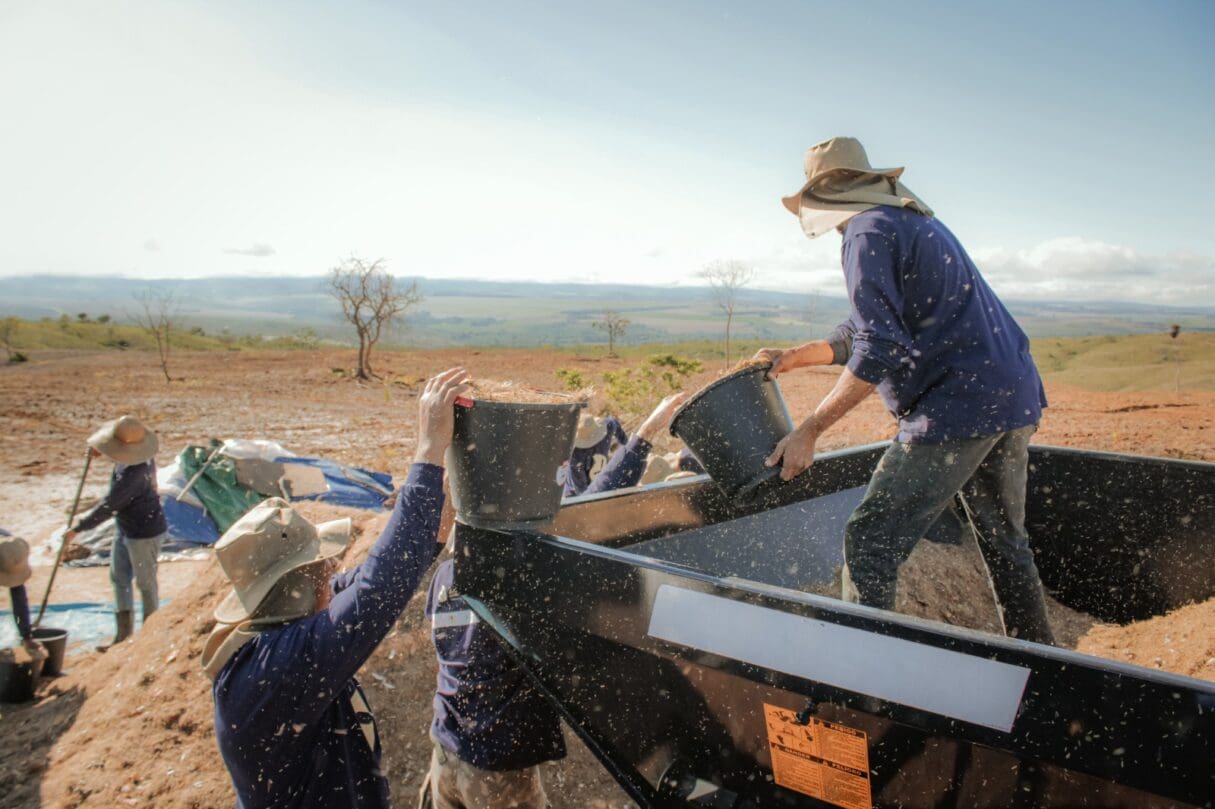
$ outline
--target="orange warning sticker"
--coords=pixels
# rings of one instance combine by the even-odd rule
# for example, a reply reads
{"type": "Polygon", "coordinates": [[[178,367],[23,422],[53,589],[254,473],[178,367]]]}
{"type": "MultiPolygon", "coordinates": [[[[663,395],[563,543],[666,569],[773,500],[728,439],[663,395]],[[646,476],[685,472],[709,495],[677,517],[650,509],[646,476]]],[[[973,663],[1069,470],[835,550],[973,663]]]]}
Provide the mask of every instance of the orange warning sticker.
{"type": "Polygon", "coordinates": [[[781,786],[848,809],[872,809],[869,774],[867,737],[864,732],[838,724],[811,718],[806,725],[796,722],[796,711],[765,704],[765,717],[775,782],[781,786]]]}

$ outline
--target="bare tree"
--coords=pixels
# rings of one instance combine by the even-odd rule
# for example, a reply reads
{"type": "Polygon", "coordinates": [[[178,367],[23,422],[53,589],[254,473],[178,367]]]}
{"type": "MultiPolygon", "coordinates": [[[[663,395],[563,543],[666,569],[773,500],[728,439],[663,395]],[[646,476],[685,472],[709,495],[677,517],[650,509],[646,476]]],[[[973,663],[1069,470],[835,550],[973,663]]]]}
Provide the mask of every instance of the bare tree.
{"type": "Polygon", "coordinates": [[[614,344],[616,340],[622,338],[631,322],[630,320],[621,316],[618,312],[611,310],[606,310],[601,319],[592,323],[593,328],[606,332],[609,340],[609,357],[615,357],[614,344]]]}
{"type": "Polygon", "coordinates": [[[745,263],[735,260],[710,262],[697,276],[706,281],[712,289],[717,306],[726,314],[725,345],[725,360],[727,368],[730,363],[730,344],[732,320],[737,304],[739,290],[755,279],[756,269],[745,263]]]}
{"type": "Polygon", "coordinates": [[[140,305],[140,310],[136,312],[134,319],[139,326],[153,338],[156,344],[161,368],[167,382],[172,382],[168,367],[171,346],[170,341],[172,331],[176,328],[177,304],[172,291],[162,291],[149,290],[135,295],[135,299],[140,305]]]}
{"type": "Polygon", "coordinates": [[[358,364],[355,378],[366,380],[374,375],[370,363],[371,353],[381,337],[384,329],[402,321],[407,311],[423,300],[415,281],[402,289],[398,289],[394,277],[385,269],[386,263],[383,258],[369,262],[352,255],[330,270],[328,278],[328,291],[341,305],[343,317],[355,328],[359,343],[358,364]]]}

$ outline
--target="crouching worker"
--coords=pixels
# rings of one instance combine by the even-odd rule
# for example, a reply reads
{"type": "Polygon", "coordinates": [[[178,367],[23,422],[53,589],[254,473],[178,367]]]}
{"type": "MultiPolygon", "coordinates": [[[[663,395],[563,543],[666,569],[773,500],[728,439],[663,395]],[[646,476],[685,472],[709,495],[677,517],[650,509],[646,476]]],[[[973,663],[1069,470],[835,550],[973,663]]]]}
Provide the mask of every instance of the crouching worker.
{"type": "Polygon", "coordinates": [[[627,436],[619,422],[614,416],[596,417],[586,414],[581,417],[564,485],[563,496],[568,497],[614,490],[638,485],[642,479],[654,442],[661,432],[669,426],[672,416],[688,396],[681,391],[664,398],[644,421],[632,437],[627,436]],[[608,456],[612,443],[620,443],[614,453],[608,456]]]}
{"type": "Polygon", "coordinates": [[[33,573],[29,563],[29,547],[23,538],[13,536],[6,530],[0,528],[0,586],[9,588],[13,616],[24,649],[33,659],[45,659],[46,653],[41,644],[34,638],[27,593],[25,585],[33,573]]]}
{"type": "Polygon", "coordinates": [[[443,456],[452,438],[454,398],[466,390],[464,370],[455,368],[429,380],[419,400],[418,450],[388,523],[363,563],[344,574],[332,575],[350,537],[349,520],[314,527],[279,499],[265,501],[230,528],[216,545],[216,555],[234,590],[216,610],[217,626],[205,646],[202,663],[213,684],[217,744],[237,792],[237,807],[389,807],[389,784],[379,768],[381,750],[377,730],[354,675],[393,626],[434,557],[443,501],[443,456]]]}

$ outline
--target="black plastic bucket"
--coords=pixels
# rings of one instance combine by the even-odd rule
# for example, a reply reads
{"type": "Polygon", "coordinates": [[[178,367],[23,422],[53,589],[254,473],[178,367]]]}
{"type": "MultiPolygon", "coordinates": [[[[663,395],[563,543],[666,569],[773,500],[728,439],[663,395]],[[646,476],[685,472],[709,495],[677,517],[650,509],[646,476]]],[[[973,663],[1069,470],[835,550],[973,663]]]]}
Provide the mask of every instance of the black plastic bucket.
{"type": "Polygon", "coordinates": [[[583,403],[575,402],[553,404],[513,403],[459,399],[456,408],[453,440],[447,459],[454,508],[460,521],[476,527],[508,529],[533,526],[550,520],[559,510],[570,456],[583,403]]]}
{"type": "Polygon", "coordinates": [[[0,702],[11,703],[18,703],[31,701],[34,697],[36,682],[42,666],[42,662],[16,662],[6,659],[0,661],[0,702]]]}
{"type": "Polygon", "coordinates": [[[55,676],[62,673],[68,635],[67,630],[48,627],[33,628],[33,638],[42,644],[48,655],[43,664],[41,675],[46,676],[55,676]]]}
{"type": "Polygon", "coordinates": [[[765,467],[765,461],[780,440],[794,428],[778,384],[767,377],[768,364],[740,369],[706,386],[676,411],[671,423],[671,433],[683,440],[714,481],[730,499],[740,502],[751,500],[764,483],[779,477],[780,467],[765,467]]]}

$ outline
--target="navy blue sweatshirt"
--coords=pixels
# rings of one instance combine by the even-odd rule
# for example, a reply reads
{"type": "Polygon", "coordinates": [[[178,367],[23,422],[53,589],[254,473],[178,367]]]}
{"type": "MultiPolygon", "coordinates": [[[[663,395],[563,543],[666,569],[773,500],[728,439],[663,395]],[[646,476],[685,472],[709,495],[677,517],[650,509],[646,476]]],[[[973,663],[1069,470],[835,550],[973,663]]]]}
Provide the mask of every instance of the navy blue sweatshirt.
{"type": "Polygon", "coordinates": [[[167,525],[157,490],[156,469],[154,459],[135,465],[115,464],[109,491],[103,500],[89,512],[78,520],[73,529],[79,532],[92,529],[112,517],[116,519],[120,531],[128,539],[152,538],[167,532],[167,525]]]}
{"type": "Polygon", "coordinates": [[[845,230],[842,246],[842,261],[852,312],[829,339],[837,362],[843,362],[860,379],[875,384],[889,411],[898,419],[900,442],[933,444],[983,437],[1037,423],[1046,404],[1042,383],[1030,354],[1028,338],[988,285],[956,238],[939,220],[902,208],[880,206],[852,217],[845,230]]]}
{"type": "MultiPolygon", "coordinates": [[[[563,496],[568,497],[584,493],[599,470],[595,467],[601,465],[606,468],[609,462],[612,444],[625,445],[629,439],[617,417],[610,416],[605,419],[606,434],[603,439],[590,447],[573,449],[569,461],[568,474],[565,482],[563,496]]],[[[645,459],[643,456],[641,468],[637,473],[637,481],[643,472],[645,459]]],[[[618,447],[617,454],[622,449],[618,447]]]]}
{"type": "Polygon", "coordinates": [[[388,783],[378,767],[381,753],[378,732],[372,745],[365,738],[352,700],[357,690],[354,674],[392,628],[437,552],[436,540],[443,500],[441,467],[416,463],[411,469],[388,523],[362,565],[332,578],[333,598],[327,610],[262,633],[239,649],[219,673],[213,685],[217,744],[236,789],[238,807],[389,807],[388,783]]]}

